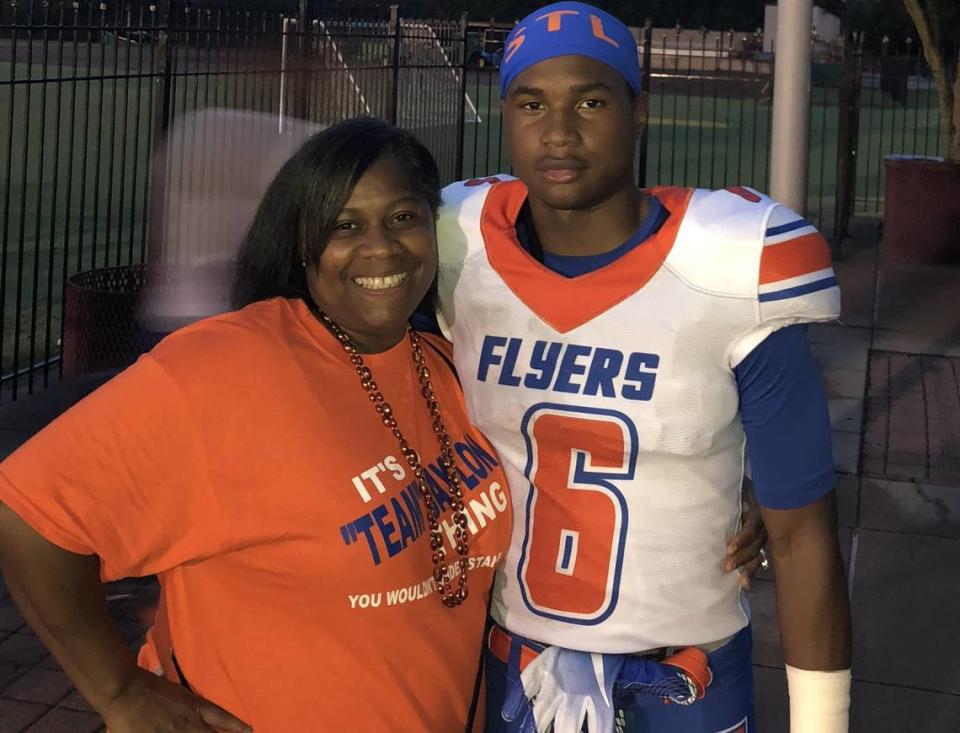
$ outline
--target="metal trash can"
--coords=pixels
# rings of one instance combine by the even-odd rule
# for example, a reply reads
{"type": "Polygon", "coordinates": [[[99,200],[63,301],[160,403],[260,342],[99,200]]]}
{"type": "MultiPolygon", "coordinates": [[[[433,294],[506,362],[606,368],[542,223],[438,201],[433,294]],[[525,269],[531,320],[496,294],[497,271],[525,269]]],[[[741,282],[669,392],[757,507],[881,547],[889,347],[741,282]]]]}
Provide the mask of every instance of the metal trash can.
{"type": "Polygon", "coordinates": [[[81,272],[68,279],[64,295],[64,334],[62,347],[63,377],[68,379],[78,375],[125,367],[134,362],[140,355],[153,348],[166,334],[148,330],[141,324],[139,310],[148,275],[148,269],[143,265],[129,265],[81,272]]]}
{"type": "Polygon", "coordinates": [[[942,159],[900,155],[885,157],[886,184],[885,188],[883,242],[884,251],[895,258],[923,264],[960,264],[960,164],[942,161],[942,159]]]}

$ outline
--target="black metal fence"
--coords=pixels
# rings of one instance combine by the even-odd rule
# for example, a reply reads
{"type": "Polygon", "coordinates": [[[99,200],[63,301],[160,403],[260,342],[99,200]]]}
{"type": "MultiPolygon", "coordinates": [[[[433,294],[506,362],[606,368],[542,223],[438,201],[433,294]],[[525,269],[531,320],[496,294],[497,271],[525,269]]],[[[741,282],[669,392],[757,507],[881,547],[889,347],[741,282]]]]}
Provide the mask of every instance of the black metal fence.
{"type": "MultiPolygon", "coordinates": [[[[446,180],[492,174],[510,169],[500,113],[497,66],[506,29],[454,21],[414,20],[398,16],[366,20],[329,19],[312,15],[313,2],[297,1],[287,14],[244,9],[243,3],[59,2],[0,0],[0,225],[0,400],[55,380],[61,367],[64,286],[73,274],[91,269],[182,260],[198,240],[209,250],[215,228],[204,229],[212,201],[190,199],[205,179],[243,178],[227,151],[245,144],[242,136],[220,141],[215,116],[190,117],[203,110],[220,109],[259,113],[280,131],[293,124],[326,125],[361,113],[379,116],[415,131],[435,154],[446,180]],[[170,214],[173,199],[194,207],[170,214]]],[[[646,134],[638,143],[638,180],[645,183],[717,187],[744,183],[765,190],[768,179],[774,60],[757,34],[648,28],[637,29],[651,114],[646,134]]],[[[851,215],[880,213],[883,199],[883,157],[892,154],[936,154],[944,149],[936,95],[916,42],[870,44],[861,34],[836,43],[817,43],[813,73],[808,216],[838,242],[851,215]]]]}
{"type": "MultiPolygon", "coordinates": [[[[646,134],[638,145],[638,180],[647,185],[680,185],[718,188],[736,184],[768,189],[771,140],[774,54],[765,52],[762,34],[699,30],[638,28],[637,39],[643,59],[644,83],[649,94],[650,117],[646,134]]],[[[812,74],[807,216],[839,246],[852,215],[881,215],[883,207],[884,158],[891,155],[942,156],[946,146],[934,84],[918,43],[908,38],[897,44],[886,38],[872,46],[863,32],[829,42],[815,42],[812,74]]],[[[497,70],[482,67],[467,72],[467,87],[490,118],[473,128],[467,127],[464,175],[477,177],[510,168],[497,104],[497,70]]]]}
{"type": "Polygon", "coordinates": [[[879,50],[872,52],[863,48],[864,39],[861,35],[856,52],[861,81],[859,107],[858,177],[855,192],[856,211],[873,214],[882,214],[884,193],[884,158],[893,155],[943,156],[947,148],[946,133],[941,124],[937,92],[919,43],[911,38],[894,41],[887,37],[881,39],[879,50]]]}
{"type": "Polygon", "coordinates": [[[198,240],[209,253],[213,231],[203,230],[203,217],[157,215],[173,200],[189,201],[193,189],[204,190],[204,177],[223,180],[248,174],[232,168],[226,149],[244,144],[242,128],[231,124],[232,141],[218,140],[218,130],[198,128],[215,124],[216,116],[191,118],[192,113],[213,108],[261,113],[281,122],[303,120],[317,127],[363,113],[382,117],[415,131],[433,151],[446,178],[455,179],[462,167],[464,116],[470,106],[462,104],[465,28],[463,21],[419,21],[397,17],[368,20],[326,20],[310,15],[315,3],[293,2],[294,15],[245,9],[243,3],[105,2],[0,1],[0,180],[4,184],[0,205],[0,399],[10,399],[58,377],[64,333],[63,294],[69,278],[80,271],[150,262],[174,262],[187,256],[198,240]]]}
{"type": "MultiPolygon", "coordinates": [[[[675,29],[655,29],[648,27],[636,31],[642,59],[644,89],[649,93],[649,120],[645,135],[638,143],[638,179],[645,185],[682,185],[718,187],[744,183],[765,189],[768,173],[773,80],[773,58],[758,52],[763,39],[753,34],[675,29]]],[[[497,69],[475,68],[468,71],[467,87],[487,117],[466,132],[465,171],[466,176],[487,175],[510,166],[499,115],[497,69]]]]}

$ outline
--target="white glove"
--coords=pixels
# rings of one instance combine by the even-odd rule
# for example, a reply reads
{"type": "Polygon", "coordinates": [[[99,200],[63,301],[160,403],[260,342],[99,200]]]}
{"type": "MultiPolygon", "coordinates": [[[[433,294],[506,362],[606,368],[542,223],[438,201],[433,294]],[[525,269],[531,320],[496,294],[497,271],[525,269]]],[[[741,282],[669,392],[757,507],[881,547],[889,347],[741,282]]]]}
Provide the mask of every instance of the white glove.
{"type": "Polygon", "coordinates": [[[549,647],[527,666],[521,676],[526,697],[533,700],[533,712],[537,733],[546,733],[553,724],[553,733],[581,733],[585,722],[588,733],[613,733],[615,714],[613,703],[613,688],[625,660],[625,655],[589,653],[549,647]]]}

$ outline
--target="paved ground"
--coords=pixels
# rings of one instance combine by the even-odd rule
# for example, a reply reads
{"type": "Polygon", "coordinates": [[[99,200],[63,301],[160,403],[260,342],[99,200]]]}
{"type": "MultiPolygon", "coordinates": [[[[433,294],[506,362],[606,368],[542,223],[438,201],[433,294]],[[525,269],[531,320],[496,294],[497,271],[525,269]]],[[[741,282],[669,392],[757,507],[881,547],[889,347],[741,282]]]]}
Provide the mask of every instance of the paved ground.
{"type": "MultiPolygon", "coordinates": [[[[103,730],[102,721],[73,689],[69,680],[43,646],[24,623],[5,587],[0,580],[0,729],[1,733],[92,733],[103,730]]],[[[107,588],[108,604],[123,636],[135,651],[143,640],[143,614],[156,602],[156,587],[152,580],[130,580],[111,584],[107,588]]]]}
{"type": "MultiPolygon", "coordinates": [[[[960,358],[960,342],[960,268],[912,266],[878,257],[876,222],[857,222],[854,240],[846,245],[846,260],[835,265],[844,295],[843,326],[816,326],[809,334],[830,399],[840,503],[841,541],[848,565],[854,624],[853,704],[851,730],[855,733],[957,733],[960,729],[960,625],[960,388],[960,358]]],[[[755,675],[761,731],[788,731],[785,680],[776,624],[772,583],[765,579],[755,583],[751,599],[755,615],[755,675]]]]}
{"type": "MultiPolygon", "coordinates": [[[[858,222],[837,269],[844,293],[843,324],[812,327],[810,337],[830,399],[840,504],[842,546],[848,566],[854,622],[854,675],[852,729],[853,733],[957,733],[960,729],[960,623],[960,351],[960,268],[928,267],[891,262],[878,256],[876,222],[858,222]]],[[[22,620],[0,584],[0,733],[92,733],[103,728],[22,620]]],[[[751,594],[755,632],[755,673],[760,730],[777,733],[788,730],[783,662],[776,627],[772,577],[767,573],[756,580],[751,594]]],[[[0,410],[0,455],[5,454],[57,411],[53,403],[74,400],[102,380],[96,377],[57,389],[57,399],[37,398],[0,410]]],[[[132,647],[140,640],[142,611],[150,602],[154,588],[140,581],[127,581],[108,588],[111,609],[132,647]]]]}
{"type": "Polygon", "coordinates": [[[864,475],[924,481],[960,486],[960,358],[914,355],[875,350],[871,353],[868,392],[865,406],[866,416],[861,470],[864,475]]]}

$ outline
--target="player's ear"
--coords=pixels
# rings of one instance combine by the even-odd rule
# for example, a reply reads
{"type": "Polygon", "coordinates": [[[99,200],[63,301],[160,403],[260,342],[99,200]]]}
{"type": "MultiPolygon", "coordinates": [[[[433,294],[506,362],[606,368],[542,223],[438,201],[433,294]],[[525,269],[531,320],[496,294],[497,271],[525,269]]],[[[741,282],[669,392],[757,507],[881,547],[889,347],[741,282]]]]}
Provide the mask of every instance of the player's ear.
{"type": "Polygon", "coordinates": [[[649,99],[649,95],[645,92],[641,92],[633,98],[633,111],[636,136],[639,138],[648,124],[649,107],[648,103],[649,99]]]}

